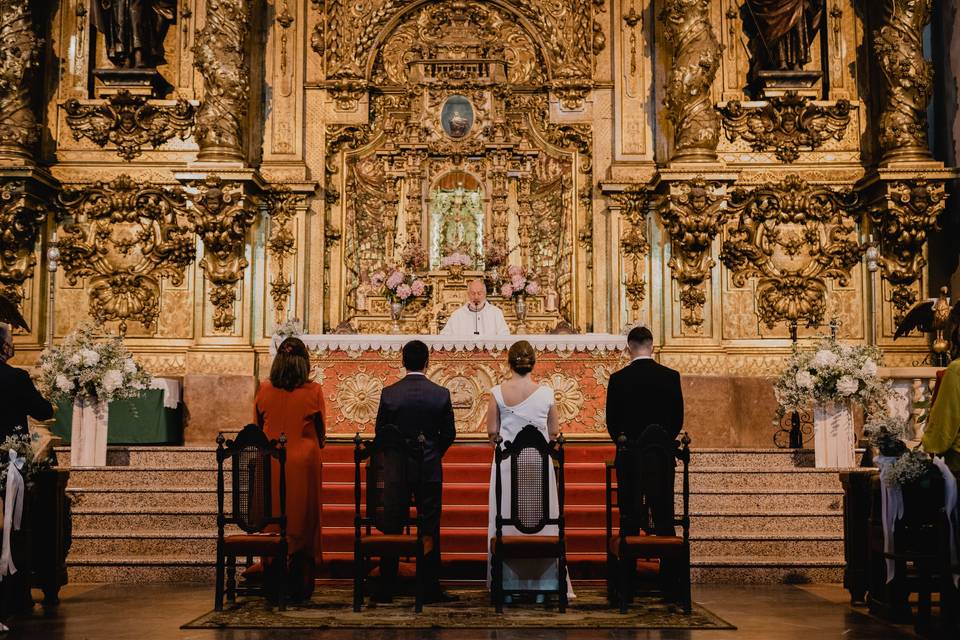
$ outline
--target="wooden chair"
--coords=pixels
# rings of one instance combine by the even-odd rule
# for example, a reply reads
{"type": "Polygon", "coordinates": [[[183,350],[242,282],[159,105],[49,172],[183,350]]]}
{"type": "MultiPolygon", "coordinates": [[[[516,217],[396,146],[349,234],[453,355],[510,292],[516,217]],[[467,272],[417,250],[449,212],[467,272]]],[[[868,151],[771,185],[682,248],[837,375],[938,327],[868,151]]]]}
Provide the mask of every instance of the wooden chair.
{"type": "MultiPolygon", "coordinates": [[[[497,612],[502,614],[505,595],[503,584],[504,559],[525,559],[556,558],[558,562],[558,581],[556,591],[560,612],[565,612],[567,605],[567,571],[565,546],[563,454],[564,439],[562,435],[549,444],[539,429],[532,425],[526,425],[513,441],[504,444],[501,437],[497,436],[495,458],[497,471],[495,480],[496,512],[495,524],[496,534],[490,541],[492,560],[492,596],[497,612]],[[504,518],[502,511],[503,493],[501,467],[505,460],[510,460],[510,518],[504,518]],[[557,468],[557,517],[550,517],[549,469],[555,460],[557,468]],[[547,525],[556,525],[559,531],[557,536],[531,535],[541,532],[547,525]],[[503,526],[513,526],[524,535],[503,535],[503,526]]],[[[538,593],[553,593],[552,590],[538,593]]]]}
{"type": "Polygon", "coordinates": [[[382,427],[374,440],[363,441],[358,432],[354,439],[355,485],[355,519],[353,611],[360,612],[368,569],[368,559],[390,557],[405,558],[416,557],[415,611],[420,614],[423,605],[424,587],[421,572],[424,557],[432,548],[432,541],[424,535],[419,497],[422,493],[415,489],[422,475],[424,436],[420,434],[415,445],[408,443],[399,430],[389,425],[382,427]],[[361,464],[366,460],[366,513],[361,512],[361,464]],[[411,495],[415,496],[415,517],[410,514],[411,495]],[[375,533],[374,528],[382,533],[375,533]]]}
{"type": "Polygon", "coordinates": [[[246,594],[258,593],[270,596],[271,588],[275,588],[279,610],[285,610],[285,593],[287,554],[286,526],[285,435],[281,434],[279,441],[269,440],[260,427],[248,423],[233,440],[226,440],[221,432],[217,438],[217,470],[218,528],[216,574],[215,609],[222,611],[225,591],[228,602],[235,602],[237,593],[246,594]],[[246,556],[249,567],[254,556],[264,559],[264,578],[261,584],[237,586],[236,577],[236,560],[237,556],[246,556]],[[274,515],[272,486],[273,480],[272,468],[275,461],[279,466],[279,515],[274,515]],[[231,510],[229,516],[225,511],[225,473],[224,464],[229,459],[231,466],[231,510]],[[244,533],[225,535],[225,529],[229,524],[239,527],[244,533]],[[267,572],[266,559],[273,559],[274,565],[267,572]],[[279,532],[266,532],[267,527],[277,527],[279,532]],[[268,579],[268,574],[277,578],[268,579]]]}
{"type": "Polygon", "coordinates": [[[659,425],[651,425],[638,440],[629,442],[622,434],[618,439],[617,461],[606,464],[606,512],[608,597],[612,605],[619,605],[620,613],[626,613],[633,594],[637,559],[660,560],[659,578],[665,595],[682,606],[688,614],[691,610],[689,528],[689,437],[684,431],[678,441],[673,441],[659,425]],[[682,513],[679,518],[673,515],[675,459],[682,461],[682,513]],[[619,533],[613,535],[613,507],[615,503],[619,513],[619,533]],[[676,525],[682,526],[682,535],[677,537],[675,530],[676,525]],[[612,480],[616,471],[616,483],[612,480]]]}

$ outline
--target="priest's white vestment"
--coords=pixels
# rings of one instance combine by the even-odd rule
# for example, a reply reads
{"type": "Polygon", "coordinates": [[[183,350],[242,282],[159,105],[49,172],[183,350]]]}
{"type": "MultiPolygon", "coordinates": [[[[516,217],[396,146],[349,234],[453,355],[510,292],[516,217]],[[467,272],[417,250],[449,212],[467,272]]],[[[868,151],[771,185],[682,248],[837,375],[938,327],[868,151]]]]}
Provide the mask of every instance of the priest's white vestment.
{"type": "Polygon", "coordinates": [[[507,335],[511,333],[501,309],[486,301],[480,311],[473,311],[467,303],[453,313],[441,331],[441,335],[464,337],[475,336],[480,337],[484,336],[507,335]]]}

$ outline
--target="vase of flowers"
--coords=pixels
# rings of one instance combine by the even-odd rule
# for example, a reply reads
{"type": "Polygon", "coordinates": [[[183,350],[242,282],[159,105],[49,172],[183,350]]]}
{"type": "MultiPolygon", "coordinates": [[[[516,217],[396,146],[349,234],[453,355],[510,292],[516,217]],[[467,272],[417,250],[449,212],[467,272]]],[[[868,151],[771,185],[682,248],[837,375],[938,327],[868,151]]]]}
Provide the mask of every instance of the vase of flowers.
{"type": "Polygon", "coordinates": [[[39,360],[40,374],[39,383],[46,396],[54,403],[72,402],[74,407],[71,440],[71,466],[105,466],[106,459],[108,403],[114,400],[134,397],[151,384],[151,377],[133,358],[124,345],[122,338],[114,335],[96,336],[96,325],[85,323],[65,338],[62,344],[44,351],[39,360]]]}
{"type": "Polygon", "coordinates": [[[418,298],[427,297],[430,289],[424,280],[412,273],[407,272],[403,267],[395,267],[391,269],[381,269],[371,275],[371,285],[375,288],[380,288],[390,307],[391,319],[393,323],[392,330],[396,333],[400,332],[399,319],[406,305],[418,298]]]}
{"type": "Polygon", "coordinates": [[[539,284],[534,278],[533,274],[527,271],[522,267],[514,265],[507,268],[507,275],[509,280],[500,287],[500,293],[505,298],[513,297],[516,316],[521,327],[524,325],[527,316],[526,295],[537,295],[541,292],[539,284]]]}
{"type": "Polygon", "coordinates": [[[822,340],[812,349],[795,348],[774,388],[778,403],[778,419],[782,419],[789,411],[804,411],[813,406],[815,459],[817,467],[849,467],[855,465],[854,452],[855,440],[852,409],[854,404],[860,404],[868,417],[883,415],[887,412],[887,400],[891,393],[889,384],[880,379],[878,370],[881,354],[876,347],[843,345],[831,336],[822,340]]]}
{"type": "Polygon", "coordinates": [[[458,250],[450,255],[444,257],[441,261],[441,266],[450,272],[451,279],[458,280],[463,279],[463,271],[473,265],[473,260],[468,255],[458,250]]]}

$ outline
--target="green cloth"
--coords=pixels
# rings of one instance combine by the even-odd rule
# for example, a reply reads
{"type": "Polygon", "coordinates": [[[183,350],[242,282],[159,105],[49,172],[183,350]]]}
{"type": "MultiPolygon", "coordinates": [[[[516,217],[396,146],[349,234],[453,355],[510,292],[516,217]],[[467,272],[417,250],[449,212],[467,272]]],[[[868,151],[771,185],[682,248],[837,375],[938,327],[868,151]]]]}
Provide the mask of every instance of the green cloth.
{"type": "MultiPolygon", "coordinates": [[[[163,407],[163,389],[145,389],[135,398],[116,400],[110,403],[108,409],[108,444],[180,444],[182,440],[182,408],[172,409],[163,407]]],[[[53,433],[62,437],[67,444],[71,441],[73,407],[72,403],[64,403],[57,406],[53,433]]]]}
{"type": "Polygon", "coordinates": [[[924,450],[930,453],[943,455],[945,461],[955,475],[960,476],[960,359],[955,359],[947,368],[942,378],[936,400],[930,411],[922,442],[924,450]]]}

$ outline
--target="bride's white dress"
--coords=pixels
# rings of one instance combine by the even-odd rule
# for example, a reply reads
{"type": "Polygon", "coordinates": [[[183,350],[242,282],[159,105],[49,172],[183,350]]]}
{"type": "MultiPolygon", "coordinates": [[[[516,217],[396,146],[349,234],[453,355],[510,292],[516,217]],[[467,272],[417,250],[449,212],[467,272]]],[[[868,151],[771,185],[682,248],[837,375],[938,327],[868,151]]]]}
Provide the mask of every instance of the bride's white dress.
{"type": "MultiPolygon", "coordinates": [[[[547,416],[555,401],[553,390],[542,386],[517,405],[509,406],[504,403],[501,387],[497,384],[491,392],[498,406],[500,419],[500,434],[504,442],[512,441],[526,425],[531,424],[537,427],[548,441],[547,416]]],[[[549,559],[504,560],[504,590],[529,590],[544,591],[557,589],[558,572],[558,561],[549,559]]],[[[488,558],[490,554],[489,540],[496,536],[496,462],[494,459],[491,470],[489,495],[488,540],[488,558]]],[[[501,513],[505,518],[510,516],[510,460],[502,462],[502,493],[501,513]]],[[[550,517],[555,518],[559,512],[557,486],[553,465],[549,465],[550,517]]],[[[557,536],[559,531],[557,525],[546,525],[539,533],[530,535],[557,536]]],[[[503,535],[524,535],[513,526],[503,526],[503,535]]],[[[574,597],[568,573],[567,580],[568,597],[574,597]]],[[[488,559],[488,588],[491,582],[491,565],[488,559]]]]}

